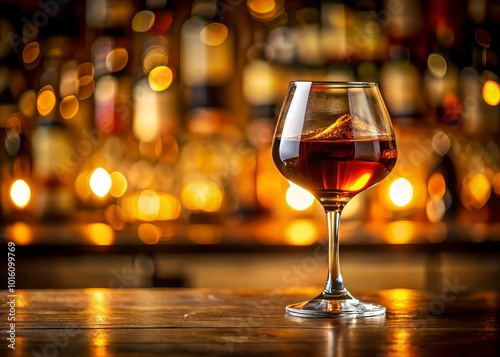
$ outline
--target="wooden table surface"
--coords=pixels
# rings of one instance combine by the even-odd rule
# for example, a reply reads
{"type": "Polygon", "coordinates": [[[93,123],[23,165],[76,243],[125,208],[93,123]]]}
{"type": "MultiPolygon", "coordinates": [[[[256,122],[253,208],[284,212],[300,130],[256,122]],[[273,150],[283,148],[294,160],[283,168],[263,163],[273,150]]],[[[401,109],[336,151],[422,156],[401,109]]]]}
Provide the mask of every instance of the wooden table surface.
{"type": "MultiPolygon", "coordinates": [[[[289,316],[284,311],[284,305],[317,295],[319,288],[307,288],[268,291],[181,289],[95,289],[73,290],[17,290],[15,300],[15,351],[8,347],[10,343],[5,337],[5,331],[9,329],[9,304],[0,304],[2,338],[0,356],[141,356],[145,355],[206,356],[226,355],[235,356],[375,356],[500,356],[500,292],[467,293],[464,287],[449,281],[441,293],[429,293],[406,289],[354,292],[358,298],[387,306],[386,316],[360,319],[308,319],[289,316]]],[[[2,295],[9,301],[5,290],[2,295]]]]}

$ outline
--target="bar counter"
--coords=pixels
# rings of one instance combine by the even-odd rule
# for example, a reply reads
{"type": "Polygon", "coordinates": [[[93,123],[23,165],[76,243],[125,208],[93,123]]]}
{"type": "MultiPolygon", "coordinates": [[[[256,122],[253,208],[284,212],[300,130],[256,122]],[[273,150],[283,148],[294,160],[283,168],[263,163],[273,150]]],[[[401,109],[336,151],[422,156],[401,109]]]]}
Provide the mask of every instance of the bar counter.
{"type": "MultiPolygon", "coordinates": [[[[320,319],[297,318],[288,315],[283,311],[286,304],[311,298],[321,290],[317,287],[262,290],[156,288],[134,289],[93,289],[15,290],[15,351],[9,347],[10,342],[4,338],[0,348],[1,356],[122,356],[165,355],[188,356],[196,355],[213,356],[225,355],[236,356],[262,355],[285,356],[494,356],[500,355],[500,292],[470,292],[457,280],[444,282],[442,290],[433,293],[416,290],[400,289],[353,292],[357,298],[387,306],[386,316],[357,319],[324,318],[320,319]]],[[[2,336],[10,327],[7,317],[12,311],[7,303],[0,305],[2,336]]],[[[9,301],[8,292],[2,291],[5,301],[9,301]]]]}

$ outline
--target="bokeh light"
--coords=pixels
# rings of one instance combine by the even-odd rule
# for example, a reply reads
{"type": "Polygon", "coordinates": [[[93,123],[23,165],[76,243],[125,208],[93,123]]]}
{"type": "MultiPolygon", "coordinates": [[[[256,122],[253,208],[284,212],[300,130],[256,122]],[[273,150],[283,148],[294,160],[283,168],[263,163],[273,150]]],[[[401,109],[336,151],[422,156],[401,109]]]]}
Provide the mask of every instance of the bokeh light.
{"type": "Polygon", "coordinates": [[[125,68],[128,62],[128,58],[129,58],[127,50],[124,48],[116,48],[111,51],[106,55],[106,59],[105,61],[106,65],[106,69],[110,72],[117,72],[125,68]]]}
{"type": "Polygon", "coordinates": [[[495,106],[499,104],[500,102],[500,85],[496,82],[491,80],[487,80],[484,84],[482,90],[482,96],[485,102],[491,106],[495,106]]]}
{"type": "Polygon", "coordinates": [[[37,99],[37,107],[38,111],[41,116],[46,116],[52,112],[56,103],[56,98],[54,90],[51,85],[46,87],[42,88],[39,93],[37,99]]]}
{"type": "Polygon", "coordinates": [[[78,98],[74,95],[70,95],[64,98],[63,98],[60,104],[60,110],[61,114],[64,119],[70,119],[76,115],[79,109],[79,103],[78,98]]]}
{"type": "Polygon", "coordinates": [[[83,171],[76,177],[75,182],[75,190],[77,194],[80,199],[85,200],[91,195],[92,191],[89,182],[90,172],[85,170],[86,171],[83,171]]]}
{"type": "Polygon", "coordinates": [[[392,183],[389,190],[389,195],[391,200],[396,206],[401,207],[405,207],[410,203],[413,198],[413,194],[414,192],[412,184],[408,180],[404,178],[399,178],[392,183]]]}
{"type": "Polygon", "coordinates": [[[318,237],[318,229],[314,221],[305,219],[300,219],[294,221],[287,226],[285,230],[285,239],[288,244],[295,245],[310,245],[315,243],[318,237]]]}
{"type": "Polygon", "coordinates": [[[427,67],[429,71],[434,77],[442,79],[446,74],[447,70],[447,65],[446,61],[442,55],[435,53],[429,55],[427,63],[427,67]]]}
{"type": "Polygon", "coordinates": [[[285,9],[283,0],[247,0],[247,6],[250,13],[253,17],[259,20],[265,21],[269,21],[276,18],[284,13],[285,9]]]}
{"type": "Polygon", "coordinates": [[[386,238],[389,244],[405,244],[411,242],[415,234],[415,228],[414,224],[410,221],[404,221],[400,221],[390,222],[387,227],[387,233],[386,238]]]}
{"type": "Polygon", "coordinates": [[[460,194],[463,205],[469,210],[482,208],[486,204],[490,197],[492,188],[490,183],[487,177],[480,173],[476,173],[465,178],[463,182],[460,194]]]}
{"type": "Polygon", "coordinates": [[[89,224],[83,227],[83,234],[87,241],[93,244],[98,245],[112,245],[115,241],[116,238],[113,229],[109,225],[102,223],[92,223],[94,224],[89,224]]]}
{"type": "Polygon", "coordinates": [[[33,230],[31,226],[23,222],[16,222],[6,227],[6,232],[8,237],[13,239],[14,243],[18,245],[30,245],[33,241],[33,230]]]}
{"type": "Polygon", "coordinates": [[[291,182],[290,181],[290,186],[286,192],[286,201],[289,206],[298,211],[302,211],[312,206],[315,198],[311,193],[299,186],[291,182]]]}
{"type": "Polygon", "coordinates": [[[20,112],[25,116],[28,117],[34,116],[36,112],[37,106],[37,99],[36,92],[33,90],[26,90],[21,96],[18,103],[20,112]]]}
{"type": "Polygon", "coordinates": [[[110,176],[108,172],[103,168],[99,167],[91,174],[89,182],[91,190],[95,195],[99,197],[103,197],[107,195],[110,190],[112,185],[112,181],[110,176]]]}
{"type": "Polygon", "coordinates": [[[202,180],[203,181],[194,181],[187,184],[181,191],[181,200],[183,205],[187,208],[193,210],[198,210],[208,212],[216,212],[221,206],[223,199],[223,192],[219,186],[214,182],[202,180]]]}
{"type": "Polygon", "coordinates": [[[258,14],[267,14],[275,10],[276,4],[274,0],[252,0],[248,1],[248,6],[251,11],[252,12],[258,14]]]}
{"type": "Polygon", "coordinates": [[[435,198],[428,201],[426,207],[426,215],[429,222],[434,223],[440,222],[444,217],[446,212],[446,206],[444,200],[440,198],[435,198]]]}
{"type": "Polygon", "coordinates": [[[493,178],[492,187],[495,193],[495,194],[500,195],[500,172],[498,173],[496,173],[493,178]]]}
{"type": "Polygon", "coordinates": [[[439,199],[443,198],[446,192],[446,184],[445,180],[443,176],[440,172],[435,172],[429,177],[428,182],[428,190],[429,196],[433,199],[439,199]]]}
{"type": "Polygon", "coordinates": [[[21,119],[19,118],[18,113],[11,115],[11,117],[5,122],[5,132],[6,136],[9,140],[13,141],[17,139],[21,133],[22,129],[21,119]]]}
{"type": "Polygon", "coordinates": [[[160,209],[158,215],[158,220],[175,220],[180,216],[181,212],[181,205],[177,197],[171,194],[167,193],[159,193],[160,201],[160,209]]]}
{"type": "Polygon", "coordinates": [[[220,23],[211,23],[206,26],[201,30],[200,34],[200,38],[203,43],[209,46],[219,46],[223,44],[228,38],[229,32],[226,26],[220,23]]]}
{"type": "Polygon", "coordinates": [[[31,196],[31,191],[29,186],[23,179],[17,179],[12,185],[10,191],[10,196],[14,204],[19,208],[25,208],[28,204],[30,200],[31,196]]]}
{"type": "Polygon", "coordinates": [[[28,65],[33,63],[39,59],[40,57],[40,46],[38,42],[34,41],[27,44],[24,48],[22,52],[22,58],[24,63],[28,65]]]}
{"type": "Polygon", "coordinates": [[[137,32],[144,32],[149,31],[152,27],[155,21],[155,14],[151,11],[147,10],[143,10],[135,14],[132,20],[132,29],[137,32]]]}
{"type": "Polygon", "coordinates": [[[112,183],[109,192],[113,197],[122,197],[126,192],[128,187],[128,183],[126,178],[121,172],[117,171],[113,171],[110,175],[110,176],[112,183]]]}
{"type": "Polygon", "coordinates": [[[140,193],[137,199],[137,218],[147,221],[152,221],[157,219],[159,213],[160,207],[160,203],[161,203],[159,195],[155,191],[147,189],[140,193]]]}
{"type": "Polygon", "coordinates": [[[167,89],[171,84],[173,80],[173,71],[169,67],[165,66],[160,66],[153,68],[150,72],[148,76],[148,81],[150,88],[154,91],[159,92],[167,89]]]}
{"type": "Polygon", "coordinates": [[[142,242],[146,244],[157,244],[161,236],[161,231],[159,227],[153,224],[149,223],[142,223],[138,228],[138,235],[142,242]]]}
{"type": "Polygon", "coordinates": [[[144,53],[143,58],[143,70],[146,75],[154,68],[160,66],[167,66],[169,57],[165,46],[167,45],[166,43],[163,45],[154,45],[147,48],[144,53]]]}
{"type": "Polygon", "coordinates": [[[90,97],[93,93],[95,88],[94,77],[89,75],[87,75],[78,79],[77,82],[76,86],[77,86],[76,92],[79,99],[86,99],[90,97]]]}

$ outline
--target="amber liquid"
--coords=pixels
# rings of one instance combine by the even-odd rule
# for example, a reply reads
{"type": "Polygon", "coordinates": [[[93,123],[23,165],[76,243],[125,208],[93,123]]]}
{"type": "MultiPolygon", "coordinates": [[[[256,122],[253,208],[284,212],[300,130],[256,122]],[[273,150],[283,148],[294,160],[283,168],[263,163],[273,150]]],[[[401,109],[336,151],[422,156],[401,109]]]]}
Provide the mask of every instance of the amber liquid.
{"type": "Polygon", "coordinates": [[[273,159],[279,170],[287,179],[308,190],[318,198],[343,197],[350,197],[378,183],[388,175],[396,163],[397,153],[395,141],[389,138],[353,140],[312,139],[308,138],[296,139],[282,139],[277,137],[273,146],[273,159]]]}

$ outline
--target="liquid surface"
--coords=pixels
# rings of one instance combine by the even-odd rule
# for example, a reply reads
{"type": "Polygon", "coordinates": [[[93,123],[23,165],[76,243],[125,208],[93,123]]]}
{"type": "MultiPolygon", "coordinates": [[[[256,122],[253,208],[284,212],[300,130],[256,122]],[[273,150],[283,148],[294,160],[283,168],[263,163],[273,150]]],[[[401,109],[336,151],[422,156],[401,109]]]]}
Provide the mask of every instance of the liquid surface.
{"type": "Polygon", "coordinates": [[[287,179],[308,190],[318,198],[326,198],[340,196],[353,196],[359,192],[378,183],[389,174],[396,162],[397,156],[395,141],[391,138],[365,139],[356,140],[348,139],[341,139],[337,140],[309,137],[299,139],[284,139],[277,137],[273,146],[273,159],[279,170],[287,179]]]}

